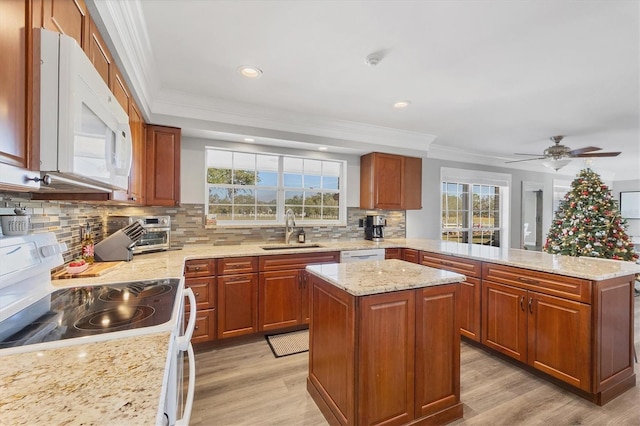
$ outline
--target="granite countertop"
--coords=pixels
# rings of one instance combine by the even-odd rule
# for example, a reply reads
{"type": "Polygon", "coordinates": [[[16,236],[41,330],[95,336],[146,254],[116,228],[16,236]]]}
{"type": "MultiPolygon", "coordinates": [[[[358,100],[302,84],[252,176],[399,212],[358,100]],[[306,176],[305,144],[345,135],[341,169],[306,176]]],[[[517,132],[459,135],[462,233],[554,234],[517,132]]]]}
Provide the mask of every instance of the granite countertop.
{"type": "Polygon", "coordinates": [[[350,263],[335,263],[306,266],[306,270],[312,274],[317,276],[352,295],[357,296],[385,293],[410,289],[434,286],[465,281],[466,276],[459,274],[399,260],[379,260],[350,263]]]}
{"type": "Polygon", "coordinates": [[[596,281],[640,273],[640,266],[632,262],[581,257],[561,256],[540,252],[424,239],[389,239],[382,242],[374,242],[362,240],[343,242],[320,242],[320,247],[309,247],[302,244],[293,244],[294,249],[274,250],[265,250],[261,248],[266,245],[232,245],[228,246],[190,245],[180,250],[134,255],[132,262],[125,262],[101,276],[89,278],[78,278],[53,281],[54,286],[59,287],[126,281],[133,279],[137,280],[179,277],[183,275],[184,261],[192,259],[292,254],[382,248],[410,248],[534,270],[596,281]]]}
{"type": "Polygon", "coordinates": [[[152,334],[93,343],[74,345],[56,349],[29,352],[1,357],[0,380],[0,425],[52,425],[71,424],[94,425],[152,425],[164,415],[159,411],[165,396],[163,392],[170,342],[170,332],[152,334]]]}
{"type": "Polygon", "coordinates": [[[596,281],[603,280],[640,273],[640,265],[633,262],[595,258],[554,255],[543,252],[516,249],[502,248],[472,244],[467,244],[434,240],[413,239],[393,240],[405,246],[420,250],[456,256],[505,265],[596,281]]]}

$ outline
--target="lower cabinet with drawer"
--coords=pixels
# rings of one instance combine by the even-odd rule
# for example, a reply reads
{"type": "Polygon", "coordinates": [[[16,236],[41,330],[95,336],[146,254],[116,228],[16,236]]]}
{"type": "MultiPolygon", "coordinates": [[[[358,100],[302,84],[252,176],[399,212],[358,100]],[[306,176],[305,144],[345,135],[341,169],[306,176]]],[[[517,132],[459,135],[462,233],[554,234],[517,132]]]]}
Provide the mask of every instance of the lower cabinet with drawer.
{"type": "MultiPolygon", "coordinates": [[[[192,339],[192,343],[200,343],[208,341],[215,340],[216,336],[217,301],[216,286],[216,264],[215,259],[195,259],[193,260],[186,260],[184,270],[185,286],[193,290],[196,301],[196,323],[192,339]]],[[[188,314],[189,310],[187,306],[186,311],[186,320],[188,321],[188,314]]]]}
{"type": "Polygon", "coordinates": [[[218,276],[217,280],[218,288],[218,338],[221,339],[243,335],[256,333],[258,329],[258,257],[235,257],[218,259],[218,276]]]}

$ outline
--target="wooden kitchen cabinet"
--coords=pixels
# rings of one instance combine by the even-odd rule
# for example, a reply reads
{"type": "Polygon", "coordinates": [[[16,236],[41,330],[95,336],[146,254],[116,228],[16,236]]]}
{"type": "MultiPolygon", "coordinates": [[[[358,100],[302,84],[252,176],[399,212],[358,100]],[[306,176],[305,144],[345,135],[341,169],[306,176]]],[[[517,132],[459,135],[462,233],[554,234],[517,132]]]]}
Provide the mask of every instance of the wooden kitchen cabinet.
{"type": "Polygon", "coordinates": [[[132,163],[129,178],[129,188],[127,196],[129,202],[136,204],[141,205],[146,205],[145,186],[145,137],[146,125],[138,107],[135,102],[131,99],[129,106],[129,117],[132,139],[132,163]]]}
{"type": "Polygon", "coordinates": [[[179,204],[180,198],[180,156],[181,130],[177,128],[154,125],[147,125],[146,132],[146,204],[153,206],[174,206],[179,204]]]}
{"type": "Polygon", "coordinates": [[[304,269],[307,265],[313,264],[339,262],[339,252],[321,252],[313,253],[266,256],[260,256],[259,263],[259,305],[258,314],[260,331],[268,331],[307,324],[309,320],[309,308],[310,290],[307,284],[307,278],[304,269]]]}
{"type": "Polygon", "coordinates": [[[31,30],[32,8],[32,2],[23,0],[11,0],[9,1],[0,1],[0,26],[2,33],[0,40],[0,54],[3,71],[0,80],[0,94],[3,106],[3,112],[0,116],[0,124],[3,134],[0,140],[0,162],[6,164],[24,169],[29,169],[31,152],[29,122],[31,111],[30,99],[32,87],[30,79],[32,59],[32,34],[31,30]]]}
{"type": "Polygon", "coordinates": [[[480,342],[481,340],[481,289],[482,263],[477,260],[470,259],[436,253],[421,251],[420,258],[420,264],[427,266],[450,271],[462,274],[466,276],[466,280],[460,283],[460,292],[458,300],[460,323],[460,334],[468,338],[480,342]]]}
{"type": "MultiPolygon", "coordinates": [[[[191,339],[192,343],[200,343],[217,339],[216,338],[217,300],[216,283],[216,264],[215,259],[195,259],[185,261],[184,273],[185,279],[185,287],[191,288],[196,299],[196,323],[193,335],[191,339]]],[[[189,303],[187,302],[185,310],[185,321],[188,321],[189,315],[189,303]]]]}
{"type": "Polygon", "coordinates": [[[460,399],[460,335],[458,330],[456,301],[458,285],[454,284],[362,296],[353,296],[311,274],[310,281],[313,293],[309,372],[307,388],[330,424],[360,425],[445,424],[463,416],[460,399]]]}
{"type": "Polygon", "coordinates": [[[402,260],[413,263],[420,263],[420,251],[415,249],[406,248],[402,248],[402,260]]]}
{"type": "Polygon", "coordinates": [[[591,350],[589,337],[591,332],[590,325],[591,309],[589,305],[577,302],[488,281],[483,281],[483,310],[485,314],[483,332],[483,343],[489,347],[587,392],[591,389],[590,374],[591,365],[590,354],[591,350]]]}
{"type": "Polygon", "coordinates": [[[383,209],[396,210],[421,209],[422,177],[422,158],[408,157],[391,154],[374,152],[361,157],[360,178],[360,209],[383,209]]]}
{"type": "Polygon", "coordinates": [[[87,52],[90,26],[88,11],[84,0],[41,0],[42,8],[42,27],[49,30],[54,31],[68,35],[74,38],[81,47],[87,52]]]}
{"type": "Polygon", "coordinates": [[[482,343],[493,349],[584,391],[592,392],[592,372],[593,365],[591,335],[592,335],[591,283],[586,280],[524,270],[501,265],[483,264],[482,305],[483,316],[482,343]]]}
{"type": "Polygon", "coordinates": [[[258,257],[237,257],[235,258],[224,258],[218,259],[218,271],[219,275],[217,279],[218,297],[218,331],[217,335],[220,339],[255,333],[258,331],[258,257]]]}
{"type": "Polygon", "coordinates": [[[403,260],[402,255],[402,248],[386,248],[385,251],[385,259],[394,259],[403,260]]]}
{"type": "MultiPolygon", "coordinates": [[[[114,62],[112,56],[107,47],[95,24],[94,20],[89,15],[86,20],[89,24],[89,36],[86,45],[82,45],[86,54],[104,81],[114,94],[119,101],[118,95],[122,95],[117,90],[112,83],[113,78],[115,77],[114,62]]],[[[128,111],[128,104],[122,108],[126,111],[128,111]]]]}

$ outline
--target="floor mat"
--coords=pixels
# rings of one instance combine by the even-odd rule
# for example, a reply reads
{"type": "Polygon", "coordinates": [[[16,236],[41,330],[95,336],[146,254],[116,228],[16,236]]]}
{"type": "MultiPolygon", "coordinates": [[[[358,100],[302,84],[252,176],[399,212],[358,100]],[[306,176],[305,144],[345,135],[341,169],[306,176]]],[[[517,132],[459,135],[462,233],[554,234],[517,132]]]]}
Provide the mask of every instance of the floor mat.
{"type": "Polygon", "coordinates": [[[266,339],[273,353],[276,358],[308,351],[309,349],[309,334],[308,330],[302,330],[266,336],[266,339]]]}

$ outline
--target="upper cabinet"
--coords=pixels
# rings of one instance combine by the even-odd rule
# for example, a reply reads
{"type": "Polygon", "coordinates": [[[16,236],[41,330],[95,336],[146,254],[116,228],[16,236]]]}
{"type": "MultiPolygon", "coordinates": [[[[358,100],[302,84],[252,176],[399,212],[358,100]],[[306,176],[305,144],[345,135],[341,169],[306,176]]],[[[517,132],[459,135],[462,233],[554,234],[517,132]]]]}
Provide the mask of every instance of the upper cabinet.
{"type": "Polygon", "coordinates": [[[0,80],[0,103],[3,107],[3,111],[0,115],[0,162],[25,169],[29,169],[29,147],[27,143],[28,119],[28,110],[30,106],[28,100],[28,92],[32,86],[28,82],[28,69],[31,62],[31,49],[24,46],[30,46],[31,32],[24,29],[30,27],[30,2],[18,1],[0,1],[0,27],[2,31],[0,38],[0,56],[2,60],[2,76],[0,80]]]}
{"type": "Polygon", "coordinates": [[[374,152],[361,157],[360,172],[360,209],[377,209],[398,210],[421,209],[422,177],[422,158],[408,157],[390,154],[374,152]]]}
{"type": "MultiPolygon", "coordinates": [[[[65,34],[74,38],[78,43],[86,51],[90,25],[88,11],[84,0],[41,0],[42,10],[42,21],[41,23],[36,20],[36,27],[42,27],[49,30],[65,34]]],[[[27,0],[26,3],[32,3],[36,8],[40,2],[27,0]]]]}
{"type": "MultiPolygon", "coordinates": [[[[114,64],[112,56],[108,49],[93,20],[89,16],[89,33],[88,42],[83,47],[86,54],[102,78],[115,94],[114,86],[112,80],[114,76],[114,64]]],[[[128,105],[122,107],[127,111],[128,109],[128,105]]],[[[117,87],[117,89],[121,89],[121,87],[117,87]]]]}
{"type": "Polygon", "coordinates": [[[155,125],[148,125],[146,131],[146,170],[145,174],[146,182],[146,204],[153,206],[174,206],[179,204],[180,198],[180,149],[181,129],[155,125]]]}

